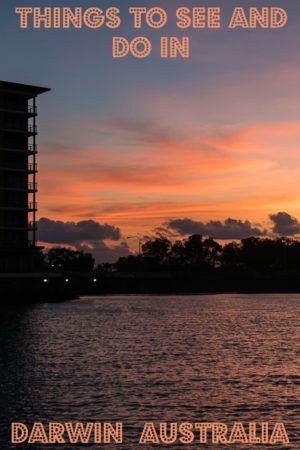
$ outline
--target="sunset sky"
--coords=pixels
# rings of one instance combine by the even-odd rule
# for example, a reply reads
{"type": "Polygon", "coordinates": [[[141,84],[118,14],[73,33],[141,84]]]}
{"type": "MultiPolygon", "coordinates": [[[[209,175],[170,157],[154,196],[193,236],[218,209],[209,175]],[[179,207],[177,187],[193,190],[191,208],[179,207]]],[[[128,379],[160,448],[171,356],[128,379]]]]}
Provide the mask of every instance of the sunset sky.
{"type": "Polygon", "coordinates": [[[297,235],[300,218],[300,59],[300,4],[298,0],[246,1],[226,0],[197,2],[184,0],[115,2],[51,1],[2,0],[1,9],[1,80],[49,86],[52,91],[38,98],[39,188],[39,218],[48,218],[41,222],[40,238],[45,242],[73,245],[78,248],[94,250],[98,260],[112,259],[128,252],[127,244],[136,249],[136,239],[125,239],[136,234],[153,236],[158,232],[174,237],[195,231],[213,233],[220,239],[245,237],[249,234],[264,235],[273,233],[280,218],[291,236],[297,235]],[[280,30],[227,30],[225,25],[221,30],[176,30],[173,24],[175,8],[181,6],[221,6],[224,25],[235,6],[283,6],[290,16],[287,26],[280,30]],[[20,30],[14,10],[16,6],[59,6],[106,7],[117,5],[124,13],[123,23],[119,30],[20,30]],[[163,6],[169,12],[170,24],[163,30],[131,30],[126,12],[128,6],[163,6]],[[113,35],[129,36],[142,35],[153,39],[154,53],[142,61],[133,58],[115,59],[111,58],[111,39],[113,35]],[[160,34],[189,35],[191,39],[190,60],[159,60],[158,42],[160,34]],[[278,212],[286,212],[287,216],[277,216],[278,212]],[[71,237],[78,232],[81,238],[71,237]],[[223,222],[230,217],[234,222],[223,222]]]}

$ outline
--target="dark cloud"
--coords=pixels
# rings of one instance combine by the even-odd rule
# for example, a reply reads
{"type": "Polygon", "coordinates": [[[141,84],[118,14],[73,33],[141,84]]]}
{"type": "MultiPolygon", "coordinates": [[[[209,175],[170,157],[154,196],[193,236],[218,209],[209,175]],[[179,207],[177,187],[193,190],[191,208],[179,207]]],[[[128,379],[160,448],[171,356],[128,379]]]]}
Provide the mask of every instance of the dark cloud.
{"type": "Polygon", "coordinates": [[[121,242],[111,246],[107,244],[104,240],[111,240],[116,241],[121,239],[121,233],[119,228],[106,224],[101,224],[93,220],[88,220],[76,222],[71,222],[57,221],[46,218],[41,218],[38,222],[38,240],[45,243],[61,246],[65,245],[74,249],[90,253],[95,257],[96,263],[107,262],[114,262],[120,257],[130,255],[130,250],[126,242],[121,242]]]}
{"type": "Polygon", "coordinates": [[[120,229],[107,224],[101,224],[93,220],[85,220],[77,222],[69,222],[57,221],[46,218],[41,218],[38,222],[38,240],[42,242],[62,244],[75,244],[84,241],[102,241],[106,239],[115,240],[119,240],[121,236],[120,229]]]}
{"type": "Polygon", "coordinates": [[[191,234],[200,234],[206,236],[210,236],[216,239],[243,239],[252,236],[262,236],[266,235],[266,231],[257,227],[252,225],[248,220],[244,221],[228,218],[224,222],[218,221],[210,221],[205,223],[200,221],[196,221],[186,218],[184,219],[178,219],[172,220],[167,223],[168,228],[177,231],[181,236],[191,234]]]}
{"type": "Polygon", "coordinates": [[[293,217],[289,214],[285,212],[279,212],[275,214],[272,214],[269,216],[272,222],[273,222],[273,226],[272,231],[277,234],[283,236],[292,236],[300,233],[300,225],[297,219],[293,217]]]}

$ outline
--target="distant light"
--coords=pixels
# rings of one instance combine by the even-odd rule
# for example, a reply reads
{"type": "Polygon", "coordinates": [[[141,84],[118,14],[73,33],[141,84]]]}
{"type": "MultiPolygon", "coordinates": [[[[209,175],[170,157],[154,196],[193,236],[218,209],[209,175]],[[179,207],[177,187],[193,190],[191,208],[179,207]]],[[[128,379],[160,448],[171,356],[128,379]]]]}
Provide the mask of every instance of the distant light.
{"type": "Polygon", "coordinates": [[[65,282],[68,283],[69,281],[68,277],[67,279],[66,277],[65,282]]]}
{"type": "Polygon", "coordinates": [[[43,280],[44,283],[47,283],[48,281],[47,277],[46,279],[45,277],[43,280]]]}
{"type": "Polygon", "coordinates": [[[97,278],[93,278],[93,282],[97,282],[97,278]]]}
{"type": "Polygon", "coordinates": [[[55,267],[55,265],[53,264],[51,264],[51,267],[55,267]]]}

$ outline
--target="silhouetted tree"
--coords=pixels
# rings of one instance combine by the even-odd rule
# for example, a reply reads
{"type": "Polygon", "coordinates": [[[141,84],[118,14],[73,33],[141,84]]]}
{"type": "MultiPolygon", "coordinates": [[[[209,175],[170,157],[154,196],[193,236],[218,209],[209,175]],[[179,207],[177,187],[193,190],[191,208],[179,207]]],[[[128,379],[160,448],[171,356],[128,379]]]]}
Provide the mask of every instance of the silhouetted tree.
{"type": "Polygon", "coordinates": [[[203,262],[205,258],[205,255],[203,245],[202,236],[200,235],[195,234],[190,236],[185,240],[184,245],[184,254],[186,262],[186,264],[193,265],[195,265],[203,262]]]}
{"type": "Polygon", "coordinates": [[[262,239],[255,237],[250,237],[241,241],[240,254],[240,260],[242,265],[248,269],[255,270],[263,270],[270,269],[281,268],[285,265],[284,256],[284,249],[286,245],[285,242],[278,240],[274,240],[267,238],[262,239]]]}
{"type": "Polygon", "coordinates": [[[181,267],[185,265],[186,263],[185,257],[184,246],[183,242],[179,240],[178,240],[173,243],[169,255],[169,262],[171,266],[176,267],[181,267]]]}
{"type": "Polygon", "coordinates": [[[212,238],[208,238],[204,240],[203,245],[203,246],[206,250],[206,261],[211,267],[215,267],[220,264],[220,259],[222,252],[222,246],[212,238]]]}
{"type": "Polygon", "coordinates": [[[226,244],[223,248],[221,256],[221,264],[225,267],[229,268],[240,267],[241,263],[240,258],[240,246],[238,243],[234,242],[229,242],[231,243],[226,244]]]}
{"type": "Polygon", "coordinates": [[[292,268],[290,269],[300,268],[300,242],[297,241],[284,238],[280,239],[285,241],[285,253],[283,257],[285,264],[286,268],[292,268]]]}
{"type": "Polygon", "coordinates": [[[296,240],[282,237],[277,239],[254,237],[243,239],[240,243],[234,242],[227,243],[223,247],[212,238],[203,239],[202,235],[194,234],[183,240],[177,240],[172,244],[170,240],[166,238],[158,238],[150,240],[143,245],[141,255],[132,255],[120,258],[115,265],[117,270],[140,271],[184,269],[193,270],[193,273],[203,269],[216,270],[221,269],[257,272],[285,270],[292,270],[300,268],[300,243],[296,240]]]}
{"type": "Polygon", "coordinates": [[[116,263],[113,265],[115,266],[117,271],[140,271],[141,269],[141,264],[144,268],[144,263],[143,258],[140,257],[140,255],[131,255],[124,257],[120,257],[116,263]]]}
{"type": "Polygon", "coordinates": [[[153,240],[148,241],[142,245],[142,256],[145,258],[151,259],[154,263],[159,265],[167,262],[169,258],[172,244],[171,245],[171,241],[166,238],[161,237],[153,240]]]}
{"type": "Polygon", "coordinates": [[[46,258],[49,264],[51,269],[55,271],[92,271],[95,261],[93,257],[90,253],[85,253],[81,251],[77,251],[66,248],[58,247],[56,248],[51,248],[46,254],[46,258]]]}

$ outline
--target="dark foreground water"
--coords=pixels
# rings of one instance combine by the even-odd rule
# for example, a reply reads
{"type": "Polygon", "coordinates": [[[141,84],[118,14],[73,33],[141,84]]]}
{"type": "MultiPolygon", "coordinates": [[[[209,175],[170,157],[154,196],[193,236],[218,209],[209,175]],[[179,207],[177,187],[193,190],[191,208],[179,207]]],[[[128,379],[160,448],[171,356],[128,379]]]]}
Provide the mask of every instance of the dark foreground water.
{"type": "MultiPolygon", "coordinates": [[[[1,310],[1,373],[0,377],[1,399],[1,449],[13,448],[9,441],[10,421],[21,421],[30,425],[35,421],[124,421],[124,444],[118,448],[142,448],[137,445],[142,426],[145,421],[191,422],[218,421],[230,424],[235,421],[284,421],[293,445],[299,447],[300,440],[300,295],[237,295],[174,296],[122,296],[85,298],[67,303],[34,305],[21,309],[1,310]]],[[[83,445],[31,446],[27,448],[88,448],[83,445]]],[[[155,447],[175,449],[180,445],[155,447]]],[[[96,444],[87,447],[97,449],[96,444]]],[[[106,449],[115,447],[107,444],[106,449]]]]}

